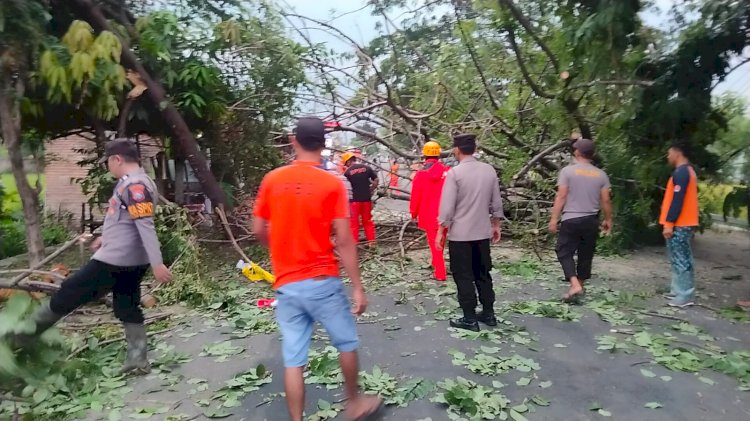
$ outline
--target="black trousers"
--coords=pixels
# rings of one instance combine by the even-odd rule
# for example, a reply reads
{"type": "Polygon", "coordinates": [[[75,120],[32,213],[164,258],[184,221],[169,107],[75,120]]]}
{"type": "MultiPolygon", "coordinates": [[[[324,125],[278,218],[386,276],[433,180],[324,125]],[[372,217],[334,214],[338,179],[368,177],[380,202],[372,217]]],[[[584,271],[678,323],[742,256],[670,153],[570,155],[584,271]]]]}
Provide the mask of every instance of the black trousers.
{"type": "Polygon", "coordinates": [[[111,291],[113,295],[113,307],[115,316],[124,323],[144,323],[144,318],[140,305],[140,287],[141,281],[149,266],[127,267],[121,267],[109,265],[95,260],[91,261],[64,281],[61,286],[60,290],[53,295],[50,302],[50,310],[59,315],[66,315],[82,305],[100,298],[111,291]]]}
{"type": "Polygon", "coordinates": [[[494,306],[495,298],[490,271],[492,267],[490,253],[490,246],[489,239],[483,240],[466,242],[450,241],[449,245],[450,264],[452,275],[457,286],[458,300],[466,319],[476,320],[477,293],[485,314],[494,314],[494,306]]]}
{"type": "Polygon", "coordinates": [[[591,278],[592,263],[597,240],[599,233],[599,219],[597,215],[592,215],[563,221],[560,228],[556,249],[556,253],[563,270],[566,280],[576,276],[581,282],[591,278]],[[574,258],[577,252],[577,264],[574,258]]]}

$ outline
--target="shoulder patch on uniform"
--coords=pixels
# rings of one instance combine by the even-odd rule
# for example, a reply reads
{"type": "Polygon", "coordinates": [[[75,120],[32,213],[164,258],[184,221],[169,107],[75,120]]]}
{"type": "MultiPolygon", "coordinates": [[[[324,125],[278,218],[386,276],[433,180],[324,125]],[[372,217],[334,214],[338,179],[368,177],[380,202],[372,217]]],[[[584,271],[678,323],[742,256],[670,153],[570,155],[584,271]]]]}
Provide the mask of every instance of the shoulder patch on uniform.
{"type": "Polygon", "coordinates": [[[132,184],[127,187],[128,193],[128,202],[127,210],[132,219],[149,218],[154,216],[155,208],[151,194],[146,188],[144,184],[136,183],[138,184],[132,184]]]}
{"type": "Polygon", "coordinates": [[[142,202],[146,200],[146,190],[144,184],[133,184],[128,187],[130,198],[135,202],[142,202]]]}

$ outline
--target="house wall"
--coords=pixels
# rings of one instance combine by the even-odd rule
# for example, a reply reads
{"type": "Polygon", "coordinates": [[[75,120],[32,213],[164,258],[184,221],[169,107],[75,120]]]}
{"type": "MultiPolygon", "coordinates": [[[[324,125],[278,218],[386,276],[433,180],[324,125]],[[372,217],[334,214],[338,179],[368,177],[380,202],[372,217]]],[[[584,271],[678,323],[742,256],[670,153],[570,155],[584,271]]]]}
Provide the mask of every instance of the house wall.
{"type": "MultiPolygon", "coordinates": [[[[81,210],[81,204],[87,202],[88,198],[83,193],[80,185],[75,179],[86,177],[89,168],[78,166],[78,162],[86,157],[75,150],[94,148],[94,142],[79,135],[74,135],[56,139],[48,142],[45,148],[45,158],[46,164],[44,172],[46,176],[46,185],[44,201],[45,211],[54,213],[61,212],[70,212],[76,220],[80,220],[81,210]]],[[[139,140],[141,155],[144,159],[155,156],[162,148],[153,139],[139,140]]]]}
{"type": "Polygon", "coordinates": [[[78,182],[74,179],[86,177],[88,169],[77,164],[81,160],[85,158],[83,154],[78,153],[75,149],[91,149],[95,146],[93,142],[79,135],[74,135],[66,137],[55,139],[47,143],[45,150],[46,167],[44,172],[46,176],[46,185],[44,203],[45,211],[54,213],[61,212],[71,212],[76,219],[80,218],[81,204],[87,201],[78,182]]]}

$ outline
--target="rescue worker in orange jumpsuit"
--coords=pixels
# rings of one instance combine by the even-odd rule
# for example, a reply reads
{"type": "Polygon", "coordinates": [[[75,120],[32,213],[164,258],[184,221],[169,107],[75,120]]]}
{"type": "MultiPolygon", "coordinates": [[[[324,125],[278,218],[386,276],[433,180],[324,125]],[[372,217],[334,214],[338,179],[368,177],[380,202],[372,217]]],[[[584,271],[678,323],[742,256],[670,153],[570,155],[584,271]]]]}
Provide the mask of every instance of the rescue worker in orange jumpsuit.
{"type": "Polygon", "coordinates": [[[400,169],[400,165],[397,160],[394,160],[391,166],[390,180],[389,187],[390,188],[398,188],[398,173],[400,169]]]}
{"type": "Polygon", "coordinates": [[[432,265],[434,269],[434,277],[437,281],[444,282],[447,277],[446,268],[442,249],[438,249],[436,242],[437,231],[439,227],[438,216],[441,194],[446,172],[449,168],[443,165],[439,160],[442,151],[438,142],[430,141],[423,146],[423,153],[425,160],[423,168],[416,173],[413,180],[410,204],[410,212],[413,219],[418,221],[419,228],[425,231],[432,256],[432,265]]]}

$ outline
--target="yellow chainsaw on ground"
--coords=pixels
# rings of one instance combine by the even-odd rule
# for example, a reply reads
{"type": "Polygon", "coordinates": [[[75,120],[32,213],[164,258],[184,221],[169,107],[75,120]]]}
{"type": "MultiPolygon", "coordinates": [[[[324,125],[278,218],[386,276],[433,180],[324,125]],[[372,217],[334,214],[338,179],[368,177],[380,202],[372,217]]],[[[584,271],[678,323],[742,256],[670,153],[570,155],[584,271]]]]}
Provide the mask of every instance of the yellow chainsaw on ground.
{"type": "Polygon", "coordinates": [[[243,260],[239,260],[236,266],[248,280],[255,282],[261,281],[265,281],[271,284],[275,283],[275,278],[273,274],[270,273],[262,268],[257,264],[253,262],[244,262],[243,260]]]}

